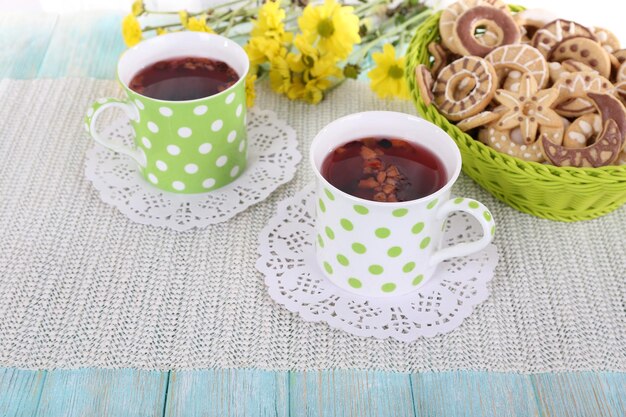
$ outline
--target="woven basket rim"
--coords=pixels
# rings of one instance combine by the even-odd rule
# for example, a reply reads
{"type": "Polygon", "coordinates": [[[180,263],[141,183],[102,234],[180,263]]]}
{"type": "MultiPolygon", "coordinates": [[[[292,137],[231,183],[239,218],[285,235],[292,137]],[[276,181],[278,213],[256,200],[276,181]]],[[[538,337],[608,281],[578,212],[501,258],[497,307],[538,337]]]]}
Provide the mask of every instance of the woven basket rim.
{"type": "MultiPolygon", "coordinates": [[[[526,175],[532,175],[543,181],[553,181],[573,183],[605,182],[611,184],[618,182],[626,182],[626,165],[612,165],[594,168],[561,167],[524,160],[499,152],[475,139],[468,134],[462,131],[454,124],[448,120],[431,104],[430,106],[441,116],[446,129],[453,132],[458,139],[462,138],[470,152],[482,154],[495,162],[526,175]]],[[[420,30],[419,26],[407,50],[407,65],[405,75],[408,79],[412,78],[417,64],[427,64],[409,58],[416,55],[418,50],[427,46],[419,36],[420,30]]],[[[420,27],[436,24],[437,29],[442,10],[434,13],[425,20],[420,27]]],[[[412,82],[409,83],[412,98],[416,104],[425,105],[419,93],[412,82]]],[[[511,11],[519,11],[525,9],[521,6],[509,5],[511,11]]]]}

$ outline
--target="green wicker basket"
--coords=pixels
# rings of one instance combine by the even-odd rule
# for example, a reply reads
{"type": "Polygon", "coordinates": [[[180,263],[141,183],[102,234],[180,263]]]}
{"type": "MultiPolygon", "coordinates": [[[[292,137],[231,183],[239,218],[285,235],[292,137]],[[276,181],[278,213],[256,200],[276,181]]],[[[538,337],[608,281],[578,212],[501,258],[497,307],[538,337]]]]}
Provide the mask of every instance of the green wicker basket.
{"type": "MultiPolygon", "coordinates": [[[[558,167],[532,162],[527,162],[496,151],[469,136],[447,120],[433,105],[426,106],[415,83],[415,68],[420,64],[428,64],[430,56],[426,46],[431,42],[439,39],[438,24],[441,12],[429,17],[422,25],[418,27],[407,52],[407,64],[406,75],[412,97],[421,116],[439,126],[451,136],[460,149],[463,160],[463,171],[481,186],[505,203],[518,210],[543,218],[568,222],[592,219],[606,214],[626,203],[626,166],[612,166],[597,168],[584,168],[558,167]]],[[[512,12],[520,11],[522,7],[510,6],[512,12]]]]}

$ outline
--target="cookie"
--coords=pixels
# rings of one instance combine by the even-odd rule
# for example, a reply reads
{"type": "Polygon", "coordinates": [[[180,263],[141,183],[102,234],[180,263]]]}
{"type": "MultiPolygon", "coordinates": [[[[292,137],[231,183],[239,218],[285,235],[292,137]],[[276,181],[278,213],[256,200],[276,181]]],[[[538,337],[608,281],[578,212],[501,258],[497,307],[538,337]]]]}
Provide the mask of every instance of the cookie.
{"type": "Polygon", "coordinates": [[[466,118],[458,123],[457,126],[460,130],[464,131],[468,131],[487,124],[493,122],[501,117],[501,114],[491,111],[483,111],[475,115],[466,118]]]}
{"type": "Polygon", "coordinates": [[[435,42],[431,42],[428,46],[428,50],[433,58],[431,69],[431,73],[436,77],[440,70],[448,64],[448,55],[445,50],[440,44],[435,42]]]}
{"type": "Polygon", "coordinates": [[[509,91],[515,92],[519,92],[520,85],[520,81],[522,76],[522,72],[515,70],[511,70],[505,75],[499,76],[500,79],[505,79],[502,83],[502,88],[509,91]]]}
{"type": "Polygon", "coordinates": [[[604,92],[611,91],[615,88],[609,80],[595,72],[574,72],[562,75],[554,84],[553,88],[557,89],[558,93],[558,97],[553,106],[554,110],[559,114],[566,117],[578,117],[590,112],[594,112],[595,107],[588,97],[588,92],[604,92]]]}
{"type": "Polygon", "coordinates": [[[426,66],[421,63],[416,69],[416,84],[418,88],[421,97],[425,105],[428,106],[432,103],[433,99],[432,89],[433,85],[433,78],[430,72],[426,66]]]}
{"type": "Polygon", "coordinates": [[[583,148],[569,148],[552,143],[542,134],[541,141],[545,156],[551,163],[557,166],[586,167],[597,167],[609,165],[616,160],[621,152],[625,140],[622,132],[626,132],[626,109],[614,96],[604,93],[589,93],[589,97],[599,112],[604,126],[594,143],[583,148]]]}
{"type": "Polygon", "coordinates": [[[572,59],[567,59],[562,62],[549,62],[548,64],[550,79],[552,83],[556,82],[562,75],[567,74],[573,72],[597,72],[590,67],[584,64],[579,62],[572,59]]]}
{"type": "Polygon", "coordinates": [[[553,47],[558,43],[567,38],[577,36],[587,37],[595,40],[595,38],[588,28],[575,22],[561,19],[558,19],[549,23],[537,31],[532,38],[532,45],[536,48],[547,58],[553,47]]]}
{"type": "MultiPolygon", "coordinates": [[[[527,161],[534,162],[541,162],[545,160],[542,146],[539,140],[531,144],[524,144],[520,127],[508,130],[497,130],[492,123],[479,131],[478,136],[479,141],[499,152],[527,161]]],[[[541,127],[539,131],[541,135],[545,135],[557,144],[561,143],[563,136],[563,126],[553,128],[541,127]]]]}
{"type": "Polygon", "coordinates": [[[527,9],[517,13],[513,17],[515,22],[522,30],[523,41],[530,42],[536,31],[558,18],[559,17],[549,11],[535,8],[536,9],[527,9]]]}
{"type": "Polygon", "coordinates": [[[561,62],[570,59],[580,62],[599,72],[604,77],[610,77],[611,71],[611,65],[610,54],[597,42],[589,38],[583,37],[570,37],[556,44],[548,55],[548,61],[561,62]]]}
{"type": "Polygon", "coordinates": [[[472,77],[466,77],[461,80],[457,86],[453,91],[453,97],[457,100],[461,99],[469,95],[471,91],[475,88],[476,84],[476,79],[472,77]]]}
{"type": "Polygon", "coordinates": [[[567,148],[583,148],[601,133],[602,127],[602,118],[597,114],[593,113],[589,113],[575,119],[566,130],[563,139],[563,146],[567,148]]]}
{"type": "Polygon", "coordinates": [[[508,13],[508,7],[502,0],[462,0],[452,4],[443,10],[439,22],[439,31],[442,43],[446,48],[455,53],[460,53],[456,46],[456,42],[454,38],[454,30],[455,24],[460,15],[469,9],[480,5],[493,7],[504,11],[508,13]]]}
{"type": "Polygon", "coordinates": [[[606,51],[611,54],[621,48],[620,42],[618,38],[614,33],[607,29],[599,27],[593,27],[589,29],[593,33],[597,40],[606,51]]]}
{"type": "Polygon", "coordinates": [[[622,142],[626,142],[626,109],[620,101],[612,95],[608,93],[597,93],[591,92],[587,95],[593,102],[599,113],[602,118],[603,125],[609,119],[614,120],[617,124],[619,129],[622,134],[622,142]]]}
{"type": "Polygon", "coordinates": [[[571,149],[553,144],[548,141],[542,136],[541,142],[547,159],[554,165],[564,167],[599,167],[612,164],[617,158],[620,152],[621,146],[621,134],[614,120],[608,120],[603,130],[595,143],[584,148],[576,149],[571,149]]]}
{"type": "Polygon", "coordinates": [[[542,88],[546,85],[549,79],[549,73],[547,61],[541,53],[535,48],[529,45],[520,44],[514,45],[507,45],[496,48],[484,57],[485,59],[493,65],[496,71],[503,70],[513,70],[509,73],[507,78],[515,78],[513,71],[517,71],[518,74],[528,72],[534,77],[539,87],[542,88]]]}
{"type": "Polygon", "coordinates": [[[519,92],[513,92],[502,89],[496,90],[495,100],[505,106],[507,110],[498,121],[495,125],[498,130],[509,130],[519,126],[522,134],[523,140],[525,144],[530,144],[536,141],[538,128],[541,126],[550,127],[557,127],[562,126],[561,117],[550,108],[552,104],[558,97],[558,91],[552,88],[541,90],[538,87],[534,77],[527,73],[522,75],[519,92]]]}
{"type": "Polygon", "coordinates": [[[467,10],[459,16],[454,25],[454,29],[453,36],[456,48],[464,55],[470,55],[483,57],[499,46],[519,43],[521,38],[521,32],[509,12],[488,6],[477,6],[467,10]],[[486,32],[496,34],[497,38],[493,44],[485,45],[484,41],[480,42],[476,35],[476,31],[478,27],[484,27],[486,32]]]}
{"type": "Polygon", "coordinates": [[[626,62],[625,62],[621,64],[616,74],[616,80],[618,83],[626,81],[626,62]]]}
{"type": "Polygon", "coordinates": [[[442,114],[452,121],[458,121],[477,114],[486,108],[494,96],[497,85],[497,78],[494,67],[482,58],[471,56],[458,59],[441,70],[435,82],[433,91],[434,103],[442,114]],[[469,93],[464,97],[455,97],[454,93],[460,84],[468,78],[475,83],[469,93]]]}
{"type": "Polygon", "coordinates": [[[614,95],[616,95],[622,102],[622,103],[626,105],[626,81],[622,82],[617,83],[612,91],[614,95]]]}
{"type": "Polygon", "coordinates": [[[619,49],[621,50],[614,51],[612,54],[617,60],[618,61],[620,65],[624,62],[626,61],[626,49],[619,49]]]}

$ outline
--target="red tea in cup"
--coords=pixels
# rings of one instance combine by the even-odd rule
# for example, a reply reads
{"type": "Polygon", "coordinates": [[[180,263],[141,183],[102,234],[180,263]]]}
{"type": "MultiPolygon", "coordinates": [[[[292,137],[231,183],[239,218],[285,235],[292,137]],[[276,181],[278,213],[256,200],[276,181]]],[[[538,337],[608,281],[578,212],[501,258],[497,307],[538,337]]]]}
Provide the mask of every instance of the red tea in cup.
{"type": "Polygon", "coordinates": [[[223,61],[199,57],[179,57],[156,62],[139,71],[130,81],[129,86],[133,91],[151,98],[168,101],[182,101],[199,99],[214,95],[227,89],[237,82],[239,77],[235,70],[223,61]]]}
{"type": "Polygon", "coordinates": [[[448,180],[444,165],[435,154],[420,145],[400,139],[379,137],[369,137],[349,142],[333,150],[324,160],[321,169],[322,176],[331,184],[342,191],[356,197],[373,201],[386,202],[398,202],[415,200],[430,195],[444,186],[448,180]]]}

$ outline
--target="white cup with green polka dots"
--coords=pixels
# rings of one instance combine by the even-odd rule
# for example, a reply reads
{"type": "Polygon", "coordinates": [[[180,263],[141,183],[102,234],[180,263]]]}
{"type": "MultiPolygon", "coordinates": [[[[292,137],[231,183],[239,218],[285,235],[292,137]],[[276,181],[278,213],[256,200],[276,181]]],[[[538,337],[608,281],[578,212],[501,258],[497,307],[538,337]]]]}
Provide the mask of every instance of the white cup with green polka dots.
{"type": "Polygon", "coordinates": [[[451,188],[459,176],[461,168],[461,155],[455,143],[443,130],[425,120],[403,113],[376,111],[353,114],[334,121],[321,130],[313,141],[310,154],[312,166],[317,178],[316,201],[316,259],[323,273],[336,285],[346,290],[366,296],[399,296],[417,289],[432,277],[439,263],[450,258],[472,254],[483,249],[491,242],[495,229],[494,221],[490,212],[483,204],[470,198],[451,198],[451,188]],[[419,199],[403,202],[378,202],[366,200],[348,194],[334,187],[321,174],[321,165],[332,150],[349,141],[371,136],[380,136],[402,139],[419,144],[434,153],[443,163],[448,178],[446,184],[435,193],[419,199]],[[479,240],[442,248],[443,227],[448,215],[456,211],[466,212],[478,220],[483,230],[483,236],[479,240]]]}
{"type": "Polygon", "coordinates": [[[165,191],[189,194],[207,192],[229,184],[241,175],[246,167],[247,148],[245,78],[249,68],[249,60],[243,49],[233,41],[217,35],[198,32],[178,32],[148,39],[124,52],[118,61],[117,76],[127,97],[123,99],[111,98],[99,98],[88,110],[84,125],[95,141],[106,147],[130,157],[137,163],[139,172],[148,182],[165,191]],[[130,89],[129,84],[133,76],[143,68],[157,61],[186,56],[212,58],[226,62],[238,73],[239,79],[235,84],[223,92],[200,99],[184,101],[167,101],[146,97],[130,89]],[[134,146],[127,147],[106,138],[96,131],[96,122],[103,111],[112,108],[118,108],[124,111],[129,119],[135,134],[134,146]]]}

